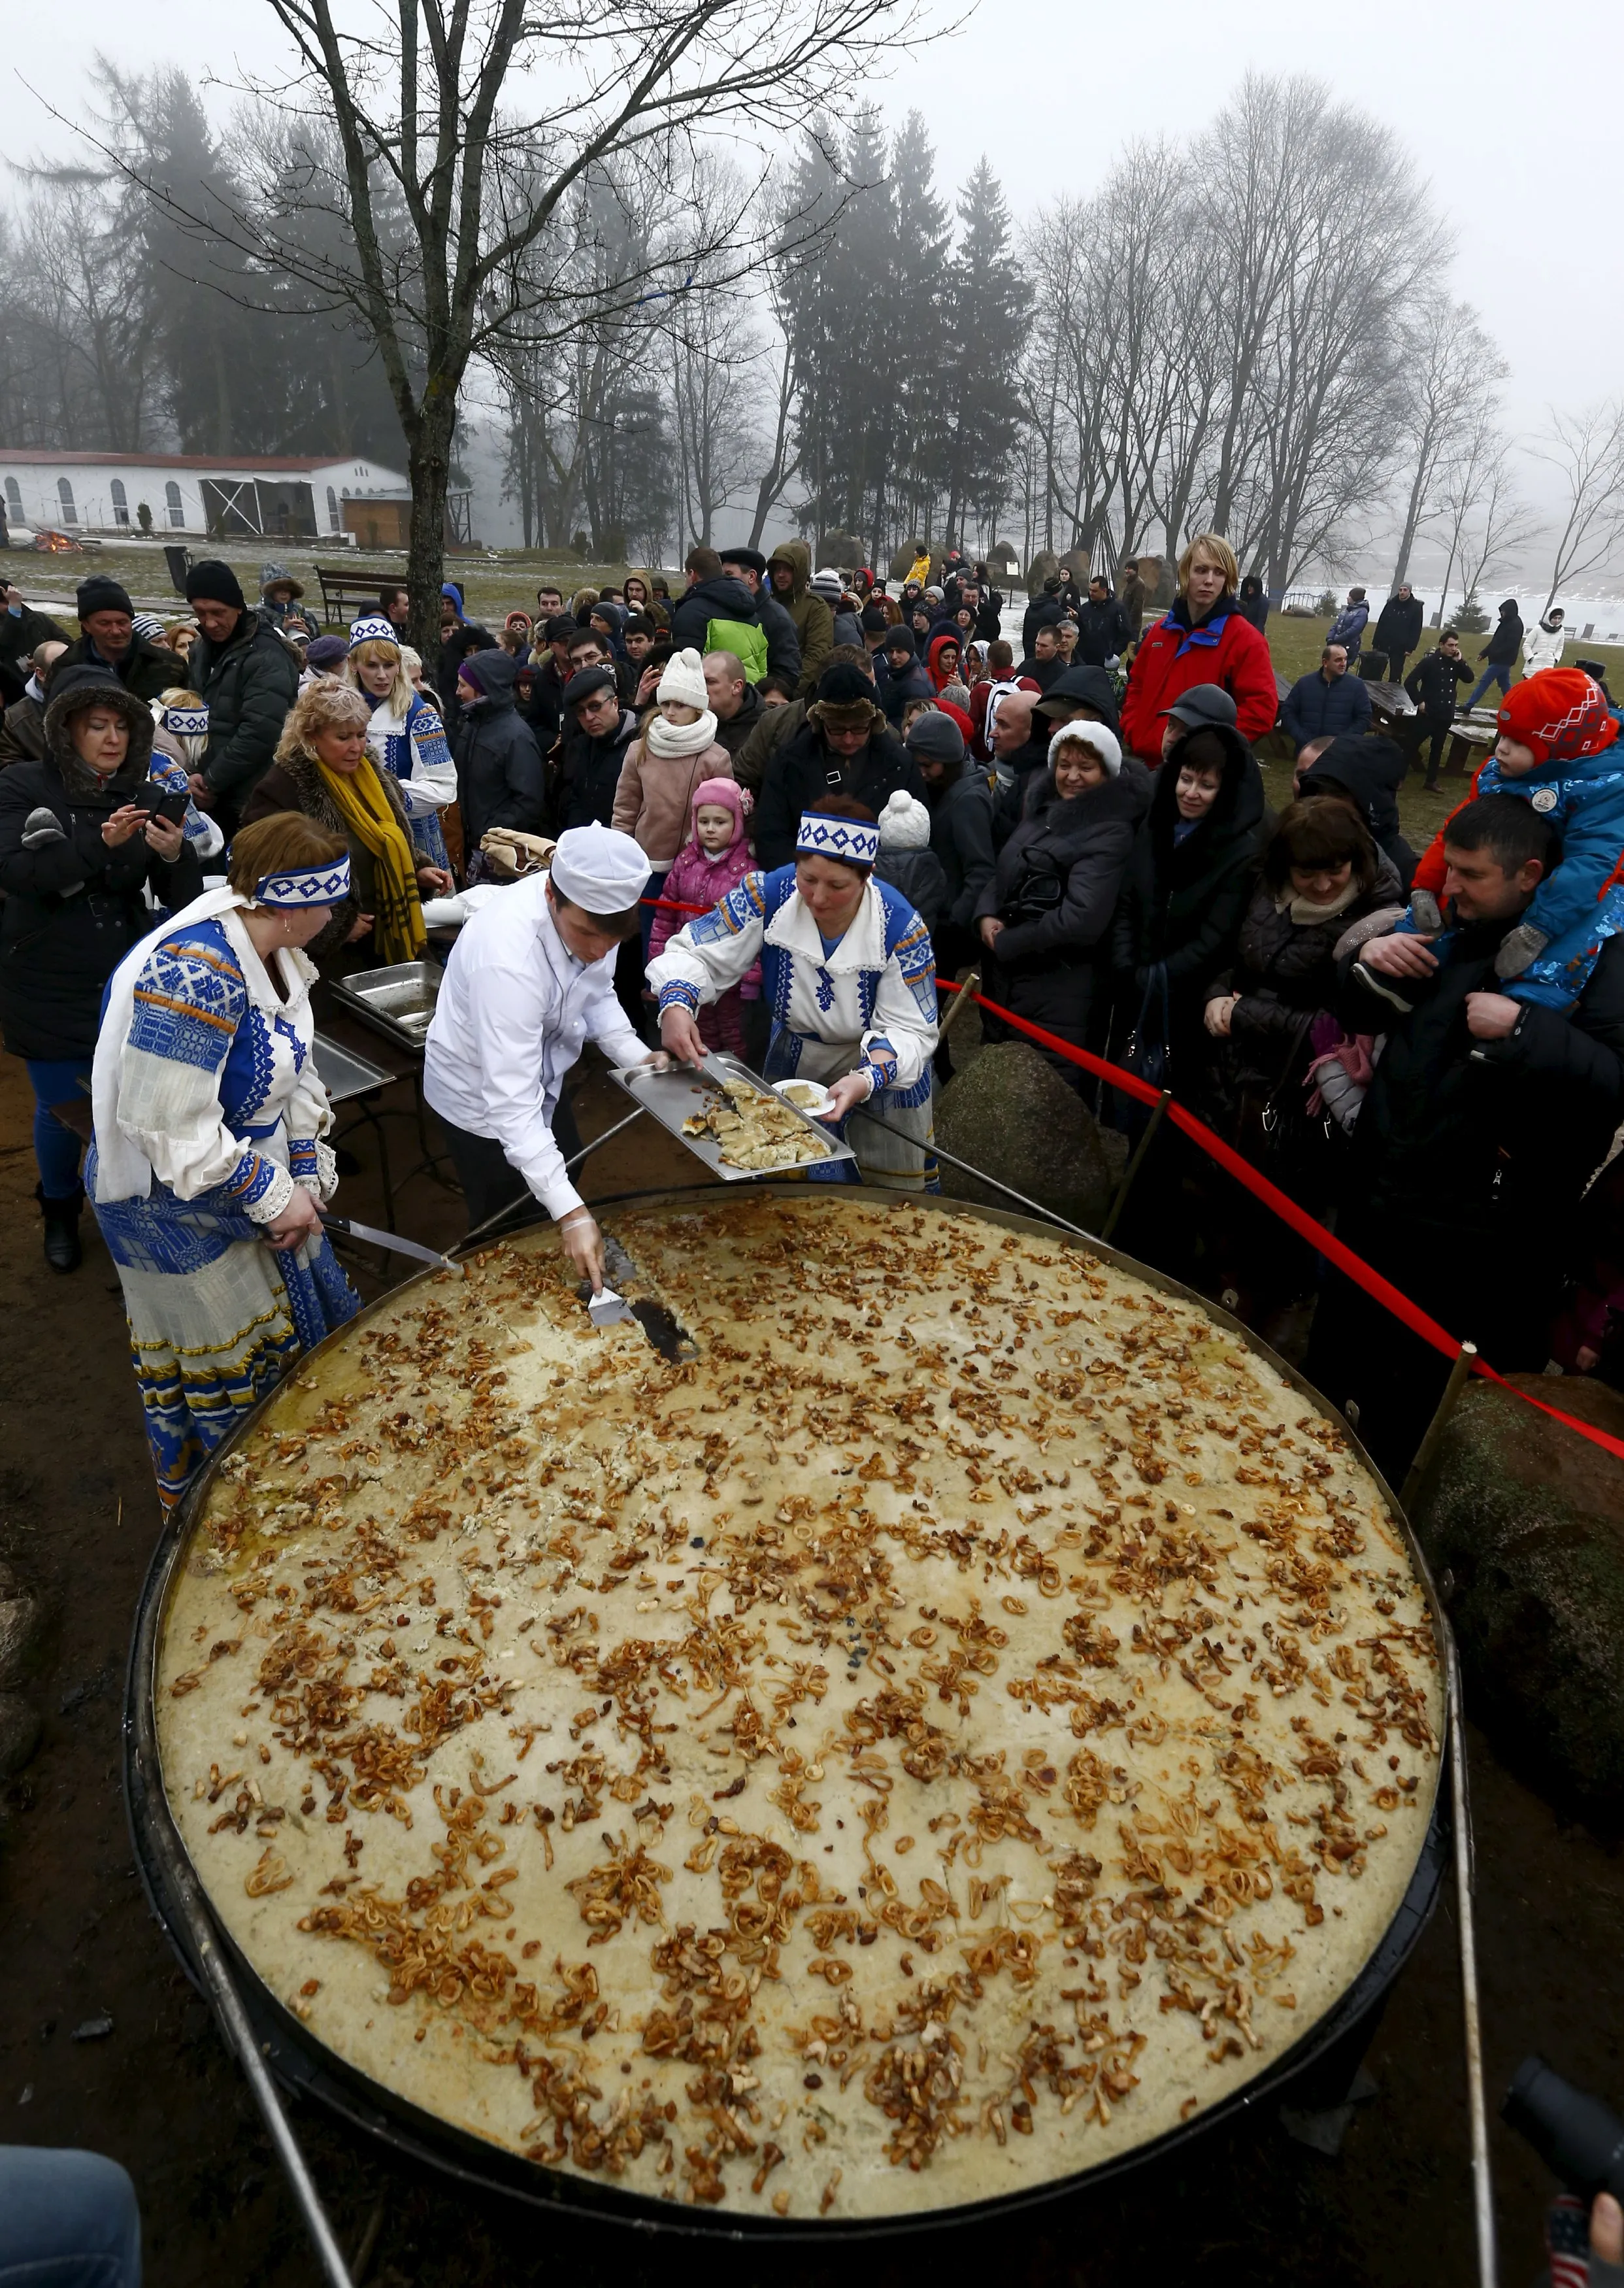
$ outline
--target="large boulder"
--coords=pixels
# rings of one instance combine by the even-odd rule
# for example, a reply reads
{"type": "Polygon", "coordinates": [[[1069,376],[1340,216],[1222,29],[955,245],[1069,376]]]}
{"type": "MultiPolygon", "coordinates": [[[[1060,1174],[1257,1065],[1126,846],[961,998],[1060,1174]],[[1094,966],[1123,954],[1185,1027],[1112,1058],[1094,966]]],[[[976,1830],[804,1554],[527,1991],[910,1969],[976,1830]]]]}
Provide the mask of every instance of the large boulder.
{"type": "Polygon", "coordinates": [[[835,530],[820,535],[816,546],[814,569],[832,568],[852,572],[867,562],[866,544],[849,532],[835,530]]]}
{"type": "MultiPolygon", "coordinates": [[[[1624,1823],[1624,1469],[1616,1458],[1513,1396],[1479,1382],[1463,1393],[1413,1507],[1414,1527],[1446,1595],[1460,1646],[1469,1712],[1489,1733],[1501,1754],[1549,1799],[1615,1831],[1624,1823]]],[[[1617,1437],[1624,1437],[1624,1397],[1582,1378],[1511,1377],[1509,1382],[1617,1437]]]]}
{"type": "Polygon", "coordinates": [[[1059,573],[1061,568],[1059,557],[1050,550],[1041,550],[1034,554],[1026,570],[1025,586],[1029,596],[1036,596],[1042,589],[1047,579],[1059,573]]]}
{"type": "MultiPolygon", "coordinates": [[[[1123,1158],[1123,1140],[1099,1126],[1086,1104],[1039,1052],[1022,1041],[986,1046],[959,1070],[937,1100],[934,1132],[941,1148],[1088,1230],[1097,1230],[1115,1190],[1123,1158]]],[[[944,1163],[940,1176],[944,1193],[979,1204],[1018,1210],[1016,1203],[944,1163]]]]}
{"type": "MultiPolygon", "coordinates": [[[[899,547],[891,560],[888,569],[888,578],[905,582],[915,560],[915,552],[910,541],[899,547]]],[[[940,583],[944,559],[939,549],[931,546],[928,551],[930,564],[928,585],[940,583]]]]}

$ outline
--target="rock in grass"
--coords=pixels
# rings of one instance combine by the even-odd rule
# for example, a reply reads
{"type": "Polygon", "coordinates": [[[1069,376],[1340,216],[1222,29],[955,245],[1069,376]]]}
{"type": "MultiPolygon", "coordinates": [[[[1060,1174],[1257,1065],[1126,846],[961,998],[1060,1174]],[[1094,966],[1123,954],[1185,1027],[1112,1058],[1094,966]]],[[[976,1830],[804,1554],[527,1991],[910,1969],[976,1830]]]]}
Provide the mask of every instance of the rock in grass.
{"type": "MultiPolygon", "coordinates": [[[[1454,1575],[1449,1612],[1460,1645],[1469,1714],[1487,1731],[1503,1758],[1547,1799],[1615,1832],[1624,1823],[1624,1471],[1612,1456],[1509,1395],[1479,1383],[1463,1394],[1414,1507],[1414,1523],[1436,1576],[1454,1575]]],[[[1512,1376],[1508,1379],[1615,1436],[1624,1436],[1624,1397],[1584,1378],[1512,1376]]]]}
{"type": "MultiPolygon", "coordinates": [[[[1026,1043],[1000,1043],[982,1049],[936,1100],[934,1132],[940,1147],[1089,1230],[1097,1229],[1110,1203],[1121,1164],[1122,1140],[1098,1125],[1090,1111],[1042,1055],[1026,1043]]],[[[942,1190],[950,1196],[1019,1212],[1017,1204],[942,1163],[942,1190]]]]}

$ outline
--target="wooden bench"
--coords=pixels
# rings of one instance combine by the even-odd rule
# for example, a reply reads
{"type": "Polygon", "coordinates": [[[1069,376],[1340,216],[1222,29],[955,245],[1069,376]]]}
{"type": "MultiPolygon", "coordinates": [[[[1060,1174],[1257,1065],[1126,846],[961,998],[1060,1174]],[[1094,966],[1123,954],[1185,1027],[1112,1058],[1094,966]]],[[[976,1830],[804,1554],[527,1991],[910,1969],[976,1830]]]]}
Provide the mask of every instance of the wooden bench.
{"type": "Polygon", "coordinates": [[[1374,680],[1367,683],[1371,701],[1373,724],[1384,732],[1395,730],[1399,724],[1417,713],[1414,703],[1400,683],[1374,680]]]}
{"type": "Polygon", "coordinates": [[[341,572],[332,572],[318,562],[313,567],[320,587],[323,625],[346,630],[354,618],[379,611],[379,592],[384,585],[405,585],[400,570],[370,570],[365,568],[347,568],[341,572]]]}
{"type": "Polygon", "coordinates": [[[1477,750],[1492,748],[1498,737],[1497,718],[1491,714],[1485,720],[1481,710],[1472,715],[1457,719],[1451,727],[1450,740],[1444,771],[1445,775],[1466,775],[1484,757],[1477,750]]]}

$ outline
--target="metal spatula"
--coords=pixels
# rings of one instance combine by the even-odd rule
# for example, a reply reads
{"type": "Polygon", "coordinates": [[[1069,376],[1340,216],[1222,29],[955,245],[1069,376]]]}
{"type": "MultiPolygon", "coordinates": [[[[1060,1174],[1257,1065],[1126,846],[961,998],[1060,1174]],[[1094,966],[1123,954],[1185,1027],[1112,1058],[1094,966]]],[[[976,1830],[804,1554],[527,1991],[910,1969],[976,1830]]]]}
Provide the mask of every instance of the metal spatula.
{"type": "Polygon", "coordinates": [[[583,1281],[576,1291],[587,1304],[593,1324],[600,1330],[630,1317],[639,1323],[651,1345],[671,1363],[697,1356],[697,1347],[666,1307],[648,1299],[628,1301],[617,1288],[632,1284],[649,1285],[647,1280],[618,1241],[606,1233],[604,1236],[606,1269],[617,1286],[606,1285],[595,1297],[583,1281]]]}

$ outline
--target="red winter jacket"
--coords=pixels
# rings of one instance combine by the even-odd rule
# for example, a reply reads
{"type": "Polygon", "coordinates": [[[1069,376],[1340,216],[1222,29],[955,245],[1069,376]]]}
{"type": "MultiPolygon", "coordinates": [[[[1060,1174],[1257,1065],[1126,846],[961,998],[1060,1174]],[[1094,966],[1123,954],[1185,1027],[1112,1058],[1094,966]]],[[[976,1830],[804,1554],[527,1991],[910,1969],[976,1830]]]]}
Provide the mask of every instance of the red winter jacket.
{"type": "Polygon", "coordinates": [[[1185,628],[1169,611],[1144,636],[1135,655],[1120,714],[1123,745],[1153,768],[1161,763],[1165,711],[1185,691],[1199,684],[1218,684],[1235,700],[1240,736],[1253,742],[1273,728],[1279,710],[1278,687],[1265,637],[1240,615],[1232,597],[1224,597],[1199,628],[1185,628]]]}

